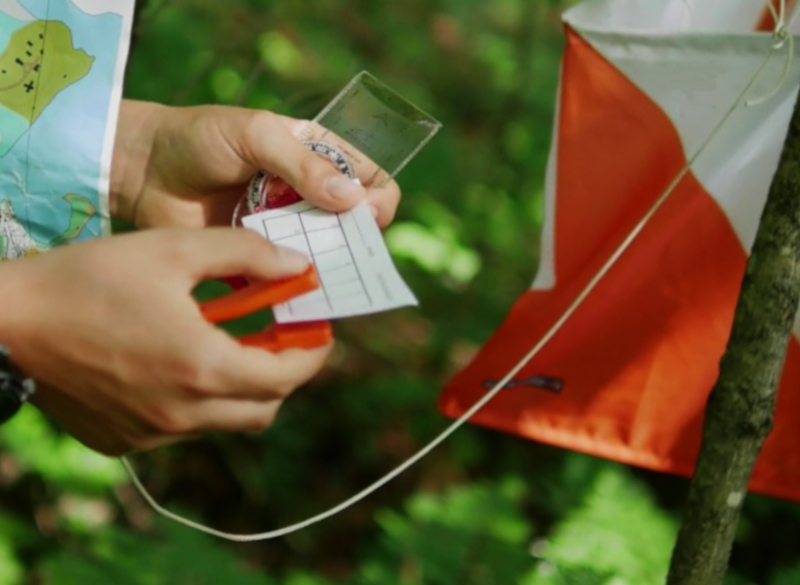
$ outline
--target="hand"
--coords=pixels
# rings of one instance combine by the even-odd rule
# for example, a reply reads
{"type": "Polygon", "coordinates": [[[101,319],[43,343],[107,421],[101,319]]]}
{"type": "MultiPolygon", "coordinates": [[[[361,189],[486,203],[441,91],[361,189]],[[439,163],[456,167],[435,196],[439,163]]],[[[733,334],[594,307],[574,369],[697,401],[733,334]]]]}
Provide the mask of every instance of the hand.
{"type": "Polygon", "coordinates": [[[400,190],[394,180],[379,188],[364,189],[340,174],[330,162],[306,149],[297,137],[306,122],[277,115],[270,112],[219,106],[172,108],[156,104],[126,100],[122,103],[113,160],[111,187],[111,214],[140,228],[164,226],[202,227],[216,225],[230,225],[234,209],[245,193],[250,179],[261,170],[276,174],[284,179],[312,204],[330,211],[345,211],[364,199],[373,206],[377,222],[384,227],[391,222],[400,199],[400,190]]]}
{"type": "Polygon", "coordinates": [[[223,229],[156,229],[57,249],[39,257],[0,265],[0,300],[6,309],[0,316],[1,343],[10,347],[14,361],[40,385],[32,401],[86,445],[104,454],[117,455],[133,450],[145,450],[213,431],[252,431],[268,427],[287,394],[313,376],[323,366],[329,347],[308,351],[292,350],[275,354],[242,346],[229,335],[204,320],[190,292],[201,280],[242,274],[260,280],[278,279],[303,272],[309,261],[295,252],[274,246],[249,230],[223,229]]]}

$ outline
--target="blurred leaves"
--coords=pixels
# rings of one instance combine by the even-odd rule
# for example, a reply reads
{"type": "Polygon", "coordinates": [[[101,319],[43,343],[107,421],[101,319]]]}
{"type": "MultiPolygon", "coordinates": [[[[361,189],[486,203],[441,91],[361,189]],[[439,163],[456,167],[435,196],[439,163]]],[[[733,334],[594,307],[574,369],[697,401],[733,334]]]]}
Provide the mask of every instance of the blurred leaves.
{"type": "Polygon", "coordinates": [[[302,70],[304,63],[303,55],[294,44],[291,39],[277,31],[263,33],[258,39],[257,46],[260,58],[273,71],[283,76],[290,77],[295,75],[302,70]]]}
{"type": "MultiPolygon", "coordinates": [[[[455,582],[467,582],[484,585],[514,583],[533,562],[526,547],[532,529],[521,510],[521,502],[526,492],[524,482],[511,478],[497,484],[479,484],[452,489],[443,495],[419,494],[407,502],[405,515],[389,511],[380,512],[376,519],[386,534],[380,543],[393,559],[402,578],[399,583],[428,583],[432,585],[448,585],[455,582]]],[[[363,583],[381,583],[368,579],[363,583]]]]}
{"type": "Polygon", "coordinates": [[[27,407],[0,429],[0,439],[14,454],[17,463],[25,469],[39,474],[46,481],[62,487],[94,492],[103,491],[120,484],[124,478],[124,472],[116,460],[101,456],[85,447],[70,436],[56,432],[39,412],[31,407],[27,407]]]}
{"type": "Polygon", "coordinates": [[[111,528],[106,529],[93,537],[90,542],[82,546],[63,549],[44,564],[42,575],[48,585],[160,585],[217,585],[223,583],[235,583],[239,585],[274,585],[274,581],[250,567],[231,551],[223,548],[203,536],[179,526],[164,522],[159,524],[161,534],[153,538],[142,538],[111,528]]]}
{"type": "Polygon", "coordinates": [[[454,231],[448,230],[445,224],[439,224],[436,228],[430,229],[416,223],[408,222],[401,222],[395,224],[386,231],[386,242],[395,257],[411,259],[421,268],[432,275],[444,275],[457,284],[467,284],[479,273],[481,266],[481,259],[476,253],[460,244],[454,231]]]}
{"type": "Polygon", "coordinates": [[[665,581],[672,548],[677,531],[677,521],[659,508],[644,486],[619,467],[608,465],[597,475],[583,502],[565,517],[547,540],[536,544],[537,554],[544,561],[523,585],[659,585],[665,581]]]}
{"type": "Polygon", "coordinates": [[[16,585],[21,582],[23,574],[23,568],[20,562],[16,558],[15,548],[9,534],[0,536],[0,585],[16,585]]]}
{"type": "Polygon", "coordinates": [[[800,582],[800,561],[798,563],[790,567],[784,567],[779,569],[775,572],[771,581],[770,580],[770,585],[794,585],[800,582]]]}

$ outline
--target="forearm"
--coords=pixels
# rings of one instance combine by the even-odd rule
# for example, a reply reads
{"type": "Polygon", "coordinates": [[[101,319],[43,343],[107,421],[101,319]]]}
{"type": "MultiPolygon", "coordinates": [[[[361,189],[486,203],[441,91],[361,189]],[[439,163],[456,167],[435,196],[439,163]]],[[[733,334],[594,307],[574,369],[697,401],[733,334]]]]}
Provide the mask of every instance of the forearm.
{"type": "Polygon", "coordinates": [[[155,134],[167,107],[159,104],[132,100],[123,100],[120,109],[112,162],[110,192],[110,212],[113,217],[132,223],[135,216],[136,203],[144,187],[155,134]]]}
{"type": "Polygon", "coordinates": [[[25,264],[30,260],[17,260],[0,263],[0,306],[4,307],[0,313],[0,343],[13,351],[25,342],[25,334],[26,324],[35,309],[34,305],[36,299],[37,283],[33,280],[33,276],[25,264]]]}

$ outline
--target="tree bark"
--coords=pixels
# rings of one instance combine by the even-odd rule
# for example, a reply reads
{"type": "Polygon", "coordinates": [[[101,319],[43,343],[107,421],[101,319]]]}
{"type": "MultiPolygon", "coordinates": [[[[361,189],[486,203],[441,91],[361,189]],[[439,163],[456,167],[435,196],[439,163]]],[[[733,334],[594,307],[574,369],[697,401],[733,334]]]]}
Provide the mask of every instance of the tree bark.
{"type": "Polygon", "coordinates": [[[800,297],[800,107],[796,106],[777,173],[772,184],[743,282],[728,348],[721,362],[719,378],[710,396],[706,410],[701,451],[685,507],[668,577],[668,585],[721,585],[726,572],[736,528],[752,471],[762,445],[772,426],[777,390],[800,297]]]}

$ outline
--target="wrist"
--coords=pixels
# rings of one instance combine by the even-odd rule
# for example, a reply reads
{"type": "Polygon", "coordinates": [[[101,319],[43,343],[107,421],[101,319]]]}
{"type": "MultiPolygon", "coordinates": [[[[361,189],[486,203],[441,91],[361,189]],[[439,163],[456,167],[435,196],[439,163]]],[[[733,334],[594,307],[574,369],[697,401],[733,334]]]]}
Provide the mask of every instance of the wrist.
{"type": "Polygon", "coordinates": [[[31,325],[36,311],[33,306],[36,296],[34,291],[38,290],[42,283],[34,282],[35,271],[29,270],[29,265],[36,261],[29,259],[16,260],[0,263],[0,306],[5,307],[0,313],[0,345],[5,346],[13,354],[25,346],[26,331],[31,325]]]}
{"type": "Polygon", "coordinates": [[[154,141],[160,125],[169,108],[157,103],[129,100],[123,100],[120,109],[112,161],[110,188],[110,210],[112,217],[134,224],[136,205],[145,185],[154,141]]]}
{"type": "Polygon", "coordinates": [[[7,309],[0,313],[0,425],[14,416],[24,403],[28,401],[35,391],[35,383],[16,358],[16,349],[25,347],[25,326],[30,314],[30,291],[25,292],[28,286],[36,287],[25,274],[23,264],[30,261],[19,260],[5,263],[0,268],[0,304],[7,309]]]}
{"type": "Polygon", "coordinates": [[[36,387],[34,380],[23,373],[14,362],[8,350],[0,344],[0,425],[11,419],[20,409],[35,393],[36,387]]]}

